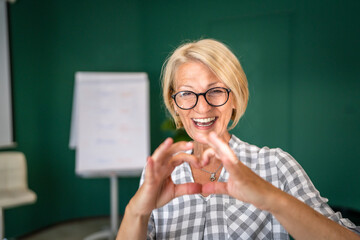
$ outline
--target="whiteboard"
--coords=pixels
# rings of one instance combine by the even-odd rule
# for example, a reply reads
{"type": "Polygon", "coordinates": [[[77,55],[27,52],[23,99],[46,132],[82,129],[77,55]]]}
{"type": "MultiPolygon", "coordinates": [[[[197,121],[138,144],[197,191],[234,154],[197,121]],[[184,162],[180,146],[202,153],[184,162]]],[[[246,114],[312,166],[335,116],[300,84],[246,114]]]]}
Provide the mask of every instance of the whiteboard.
{"type": "Polygon", "coordinates": [[[76,148],[76,165],[75,170],[78,175],[89,176],[107,176],[115,174],[125,176],[140,175],[143,168],[149,155],[149,131],[148,78],[146,73],[110,73],[88,72],[77,72],[75,75],[75,82],[70,145],[71,148],[76,148]]]}

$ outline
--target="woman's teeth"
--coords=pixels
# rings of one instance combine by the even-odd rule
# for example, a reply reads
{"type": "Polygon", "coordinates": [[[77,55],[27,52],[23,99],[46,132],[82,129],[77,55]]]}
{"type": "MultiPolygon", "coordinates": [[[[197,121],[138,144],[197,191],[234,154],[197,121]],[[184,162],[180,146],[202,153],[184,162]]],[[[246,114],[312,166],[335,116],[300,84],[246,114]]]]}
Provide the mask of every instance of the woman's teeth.
{"type": "Polygon", "coordinates": [[[204,127],[209,126],[213,124],[215,120],[215,117],[211,117],[213,118],[208,118],[196,119],[194,118],[193,120],[197,126],[202,126],[204,127]]]}

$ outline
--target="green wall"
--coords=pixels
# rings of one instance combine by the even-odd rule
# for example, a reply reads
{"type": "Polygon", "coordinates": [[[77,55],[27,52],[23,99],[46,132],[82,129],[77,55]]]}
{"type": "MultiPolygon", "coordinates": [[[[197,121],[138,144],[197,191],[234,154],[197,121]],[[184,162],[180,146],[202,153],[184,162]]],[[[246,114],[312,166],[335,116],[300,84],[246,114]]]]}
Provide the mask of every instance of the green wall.
{"type": "MultiPolygon", "coordinates": [[[[159,77],[162,64],[169,52],[183,40],[210,37],[216,38],[227,43],[239,58],[248,77],[251,95],[247,113],[233,132],[245,141],[259,145],[282,148],[292,154],[305,169],[322,195],[330,199],[330,205],[344,206],[360,210],[360,167],[358,146],[360,134],[360,82],[359,63],[360,15],[360,2],[356,1],[241,1],[173,1],[65,0],[20,0],[9,6],[10,31],[14,101],[15,134],[18,145],[16,149],[25,153],[28,161],[29,186],[39,195],[36,204],[5,210],[6,237],[19,236],[65,220],[90,216],[108,215],[109,211],[109,179],[85,179],[75,176],[75,151],[68,149],[74,81],[74,72],[79,71],[147,71],[150,79],[151,145],[152,151],[169,134],[160,130],[160,126],[167,116],[161,102],[159,77]]],[[[121,215],[127,203],[138,187],[138,178],[119,178],[119,205],[121,215]]]]}

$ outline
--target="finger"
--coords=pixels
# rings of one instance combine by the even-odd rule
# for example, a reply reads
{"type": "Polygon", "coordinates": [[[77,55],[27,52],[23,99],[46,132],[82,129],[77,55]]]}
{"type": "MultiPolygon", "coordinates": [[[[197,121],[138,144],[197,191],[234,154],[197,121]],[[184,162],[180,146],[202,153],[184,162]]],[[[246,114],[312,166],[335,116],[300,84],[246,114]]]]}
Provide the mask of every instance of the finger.
{"type": "Polygon", "coordinates": [[[193,155],[192,155],[185,153],[180,153],[174,156],[173,156],[170,162],[170,164],[174,167],[175,167],[185,162],[187,162],[191,164],[196,168],[200,168],[203,167],[198,158],[193,155]]]}
{"type": "Polygon", "coordinates": [[[228,144],[218,137],[215,133],[211,132],[208,136],[208,144],[213,148],[216,155],[222,162],[227,171],[232,175],[237,175],[239,170],[239,166],[242,164],[232,150],[228,144]]]}
{"type": "Polygon", "coordinates": [[[216,153],[214,149],[213,148],[210,148],[206,149],[203,153],[201,157],[202,158],[201,161],[202,166],[205,166],[209,164],[211,158],[215,156],[215,157],[219,158],[219,156],[216,156],[216,153]]]}
{"type": "MultiPolygon", "coordinates": [[[[212,134],[214,134],[217,139],[217,135],[215,133],[211,132],[211,133],[207,135],[199,134],[195,137],[198,139],[200,139],[200,141],[205,143],[207,144],[213,149],[218,151],[221,150],[221,147],[219,147],[217,141],[214,141],[214,139],[210,139],[209,135],[212,134]]],[[[217,153],[215,150],[215,154],[217,153]]],[[[218,154],[217,157],[219,157],[218,154]]]]}
{"type": "Polygon", "coordinates": [[[175,187],[175,197],[178,197],[184,195],[196,194],[201,193],[202,189],[202,185],[198,183],[186,183],[184,184],[176,184],[175,187]]]}
{"type": "Polygon", "coordinates": [[[225,182],[211,182],[204,184],[202,187],[202,193],[207,194],[228,194],[227,187],[227,183],[225,182]]]}
{"type": "Polygon", "coordinates": [[[152,155],[153,160],[154,159],[157,159],[164,154],[171,145],[173,142],[174,141],[170,138],[168,138],[163,142],[159,145],[159,146],[154,152],[152,155]]]}
{"type": "Polygon", "coordinates": [[[216,154],[220,157],[226,157],[224,156],[230,157],[231,155],[231,158],[229,158],[234,164],[238,163],[238,160],[235,156],[233,152],[227,143],[226,143],[221,139],[213,132],[211,132],[208,137],[209,145],[215,150],[216,154]]]}
{"type": "Polygon", "coordinates": [[[154,183],[156,179],[159,179],[159,176],[166,178],[166,176],[170,176],[172,171],[174,170],[174,167],[172,166],[167,166],[164,168],[155,162],[152,157],[148,157],[147,160],[146,170],[145,175],[145,180],[149,183],[154,183]]]}
{"type": "Polygon", "coordinates": [[[145,171],[145,179],[150,179],[147,181],[154,179],[153,176],[154,178],[154,163],[151,157],[149,156],[147,159],[147,163],[145,171]]]}
{"type": "Polygon", "coordinates": [[[189,150],[193,148],[193,143],[191,142],[187,142],[183,141],[175,143],[174,144],[171,138],[169,138],[165,140],[164,143],[159,146],[154,152],[152,156],[155,161],[160,161],[166,159],[166,158],[178,153],[181,152],[189,150]]]}
{"type": "Polygon", "coordinates": [[[193,148],[193,142],[179,141],[181,142],[177,142],[173,144],[172,144],[168,151],[170,153],[168,154],[174,155],[180,153],[178,152],[182,152],[190,150],[193,148]]]}

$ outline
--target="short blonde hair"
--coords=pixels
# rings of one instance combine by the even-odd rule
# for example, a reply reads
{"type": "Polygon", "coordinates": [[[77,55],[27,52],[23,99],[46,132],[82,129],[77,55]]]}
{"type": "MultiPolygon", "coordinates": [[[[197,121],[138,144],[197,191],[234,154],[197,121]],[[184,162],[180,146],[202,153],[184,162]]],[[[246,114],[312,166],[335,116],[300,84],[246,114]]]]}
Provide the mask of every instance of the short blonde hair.
{"type": "Polygon", "coordinates": [[[226,45],[214,39],[204,39],[186,43],[181,45],[168,57],[163,66],[162,71],[162,76],[163,98],[166,107],[170,113],[174,120],[177,128],[184,127],[179,117],[175,112],[173,100],[171,96],[175,93],[175,74],[181,64],[193,61],[199,61],[205,65],[229,88],[234,96],[235,108],[231,117],[232,123],[229,130],[235,127],[246,110],[249,95],[247,79],[239,61],[226,45]]]}

